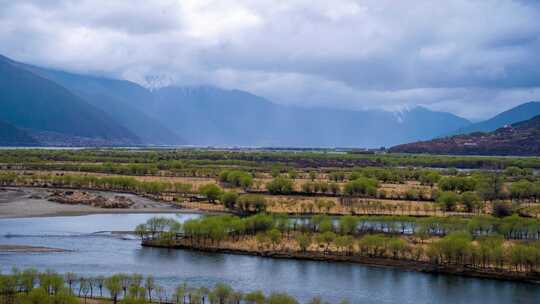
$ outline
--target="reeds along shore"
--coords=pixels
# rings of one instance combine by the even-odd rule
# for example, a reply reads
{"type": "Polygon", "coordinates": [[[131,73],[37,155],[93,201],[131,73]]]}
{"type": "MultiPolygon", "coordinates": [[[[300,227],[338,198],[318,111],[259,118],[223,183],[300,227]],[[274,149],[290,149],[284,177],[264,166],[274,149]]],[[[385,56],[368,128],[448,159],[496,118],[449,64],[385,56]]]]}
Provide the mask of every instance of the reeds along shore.
{"type": "Polygon", "coordinates": [[[242,218],[231,216],[214,216],[186,221],[182,224],[170,219],[154,218],[137,227],[137,232],[142,238],[142,245],[148,246],[255,255],[269,257],[351,262],[379,266],[391,266],[420,271],[535,282],[540,281],[540,242],[533,240],[519,240],[507,238],[495,232],[482,232],[478,227],[492,231],[484,221],[482,226],[475,226],[474,219],[459,223],[435,218],[428,222],[424,218],[420,228],[411,228],[417,223],[407,223],[408,217],[387,217],[371,218],[341,217],[337,223],[328,217],[314,217],[310,219],[294,219],[261,214],[250,217],[242,218]]]}

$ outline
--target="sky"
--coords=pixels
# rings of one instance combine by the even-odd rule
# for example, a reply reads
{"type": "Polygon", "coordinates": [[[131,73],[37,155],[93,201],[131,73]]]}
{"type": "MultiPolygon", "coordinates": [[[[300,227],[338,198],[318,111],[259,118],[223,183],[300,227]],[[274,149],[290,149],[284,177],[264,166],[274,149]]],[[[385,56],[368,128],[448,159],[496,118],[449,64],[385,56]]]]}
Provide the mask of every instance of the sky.
{"type": "Polygon", "coordinates": [[[0,53],[18,61],[75,72],[99,75],[130,80],[151,88],[167,85],[212,85],[224,88],[246,90],[280,104],[365,109],[401,110],[420,105],[435,110],[448,111],[473,120],[483,119],[524,102],[540,99],[540,1],[470,0],[412,0],[408,1],[380,0],[355,1],[351,0],[251,0],[76,0],[0,0],[0,53]]]}

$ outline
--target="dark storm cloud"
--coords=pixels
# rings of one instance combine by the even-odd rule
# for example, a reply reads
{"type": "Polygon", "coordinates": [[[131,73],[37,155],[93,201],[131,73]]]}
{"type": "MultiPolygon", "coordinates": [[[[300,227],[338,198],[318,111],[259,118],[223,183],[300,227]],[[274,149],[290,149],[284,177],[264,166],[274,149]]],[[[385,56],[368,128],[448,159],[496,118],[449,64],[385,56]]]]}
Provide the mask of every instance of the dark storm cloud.
{"type": "Polygon", "coordinates": [[[0,1],[0,52],[19,60],[75,71],[104,74],[129,79],[146,85],[185,84],[207,84],[249,90],[278,102],[289,104],[336,106],[344,108],[377,108],[396,109],[418,105],[449,111],[473,118],[486,116],[528,100],[539,99],[540,77],[540,6],[537,1],[472,1],[458,0],[442,1],[338,0],[334,1],[176,0],[144,1],[66,1],[0,1]]]}

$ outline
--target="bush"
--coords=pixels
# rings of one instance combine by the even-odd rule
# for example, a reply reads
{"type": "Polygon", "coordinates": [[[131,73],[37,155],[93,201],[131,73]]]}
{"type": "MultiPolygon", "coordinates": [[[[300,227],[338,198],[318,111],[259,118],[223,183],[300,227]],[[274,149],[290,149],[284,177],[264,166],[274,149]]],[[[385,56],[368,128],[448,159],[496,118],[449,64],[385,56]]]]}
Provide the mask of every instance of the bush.
{"type": "Polygon", "coordinates": [[[234,209],[237,202],[238,196],[239,195],[235,192],[224,192],[221,197],[221,201],[224,205],[225,207],[230,209],[234,209]]]}
{"type": "Polygon", "coordinates": [[[248,172],[237,170],[225,170],[220,173],[219,177],[220,181],[231,185],[232,186],[236,187],[249,188],[253,183],[253,177],[248,172]]]}
{"type": "Polygon", "coordinates": [[[377,195],[378,181],[374,179],[370,178],[362,177],[358,177],[358,178],[349,182],[345,186],[344,191],[346,195],[353,196],[359,196],[357,195],[364,196],[374,197],[377,195]]]}
{"type": "Polygon", "coordinates": [[[212,203],[219,198],[222,192],[220,188],[217,185],[213,184],[208,184],[201,186],[199,189],[200,194],[206,196],[208,200],[212,203]]]}
{"type": "Polygon", "coordinates": [[[464,205],[468,212],[472,212],[480,207],[481,198],[479,196],[476,192],[468,191],[461,195],[462,200],[464,205]]]}
{"type": "Polygon", "coordinates": [[[268,191],[272,194],[288,194],[292,192],[293,190],[293,182],[291,179],[284,177],[280,176],[278,177],[277,177],[266,185],[268,191]]]}
{"type": "Polygon", "coordinates": [[[268,297],[267,302],[269,304],[298,304],[298,303],[295,299],[288,295],[283,293],[273,293],[268,297]]]}
{"type": "Polygon", "coordinates": [[[454,192],[446,191],[441,193],[440,194],[437,199],[437,202],[441,205],[444,210],[449,211],[454,211],[456,207],[457,203],[460,198],[460,196],[454,192]]]}
{"type": "Polygon", "coordinates": [[[449,177],[443,177],[439,182],[438,187],[443,191],[455,191],[460,192],[473,191],[476,187],[476,180],[472,178],[468,177],[457,177],[451,176],[449,177]]]}

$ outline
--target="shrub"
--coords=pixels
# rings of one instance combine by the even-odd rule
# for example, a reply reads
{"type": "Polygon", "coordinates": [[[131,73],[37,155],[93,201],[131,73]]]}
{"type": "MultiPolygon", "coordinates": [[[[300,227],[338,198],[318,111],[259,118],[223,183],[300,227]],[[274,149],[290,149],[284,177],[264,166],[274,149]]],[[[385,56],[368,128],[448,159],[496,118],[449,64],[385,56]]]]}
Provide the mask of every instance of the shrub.
{"type": "Polygon", "coordinates": [[[442,206],[444,210],[449,211],[454,211],[456,207],[457,203],[460,198],[459,195],[453,192],[449,191],[441,192],[437,199],[437,202],[442,206]]]}
{"type": "Polygon", "coordinates": [[[375,197],[377,194],[378,181],[374,179],[370,178],[362,177],[358,177],[358,178],[349,182],[345,186],[344,191],[347,195],[352,196],[364,196],[375,197]]]}
{"type": "Polygon", "coordinates": [[[224,205],[225,207],[230,209],[234,209],[236,205],[238,197],[238,194],[235,192],[224,192],[221,196],[221,201],[224,205]]]}
{"type": "Polygon", "coordinates": [[[219,198],[222,192],[220,188],[217,185],[213,184],[208,184],[201,186],[199,189],[200,194],[206,196],[208,200],[212,203],[219,198]]]}
{"type": "Polygon", "coordinates": [[[266,185],[268,191],[272,194],[288,194],[292,192],[293,190],[293,182],[291,179],[284,177],[280,176],[278,177],[277,177],[266,185]]]}

